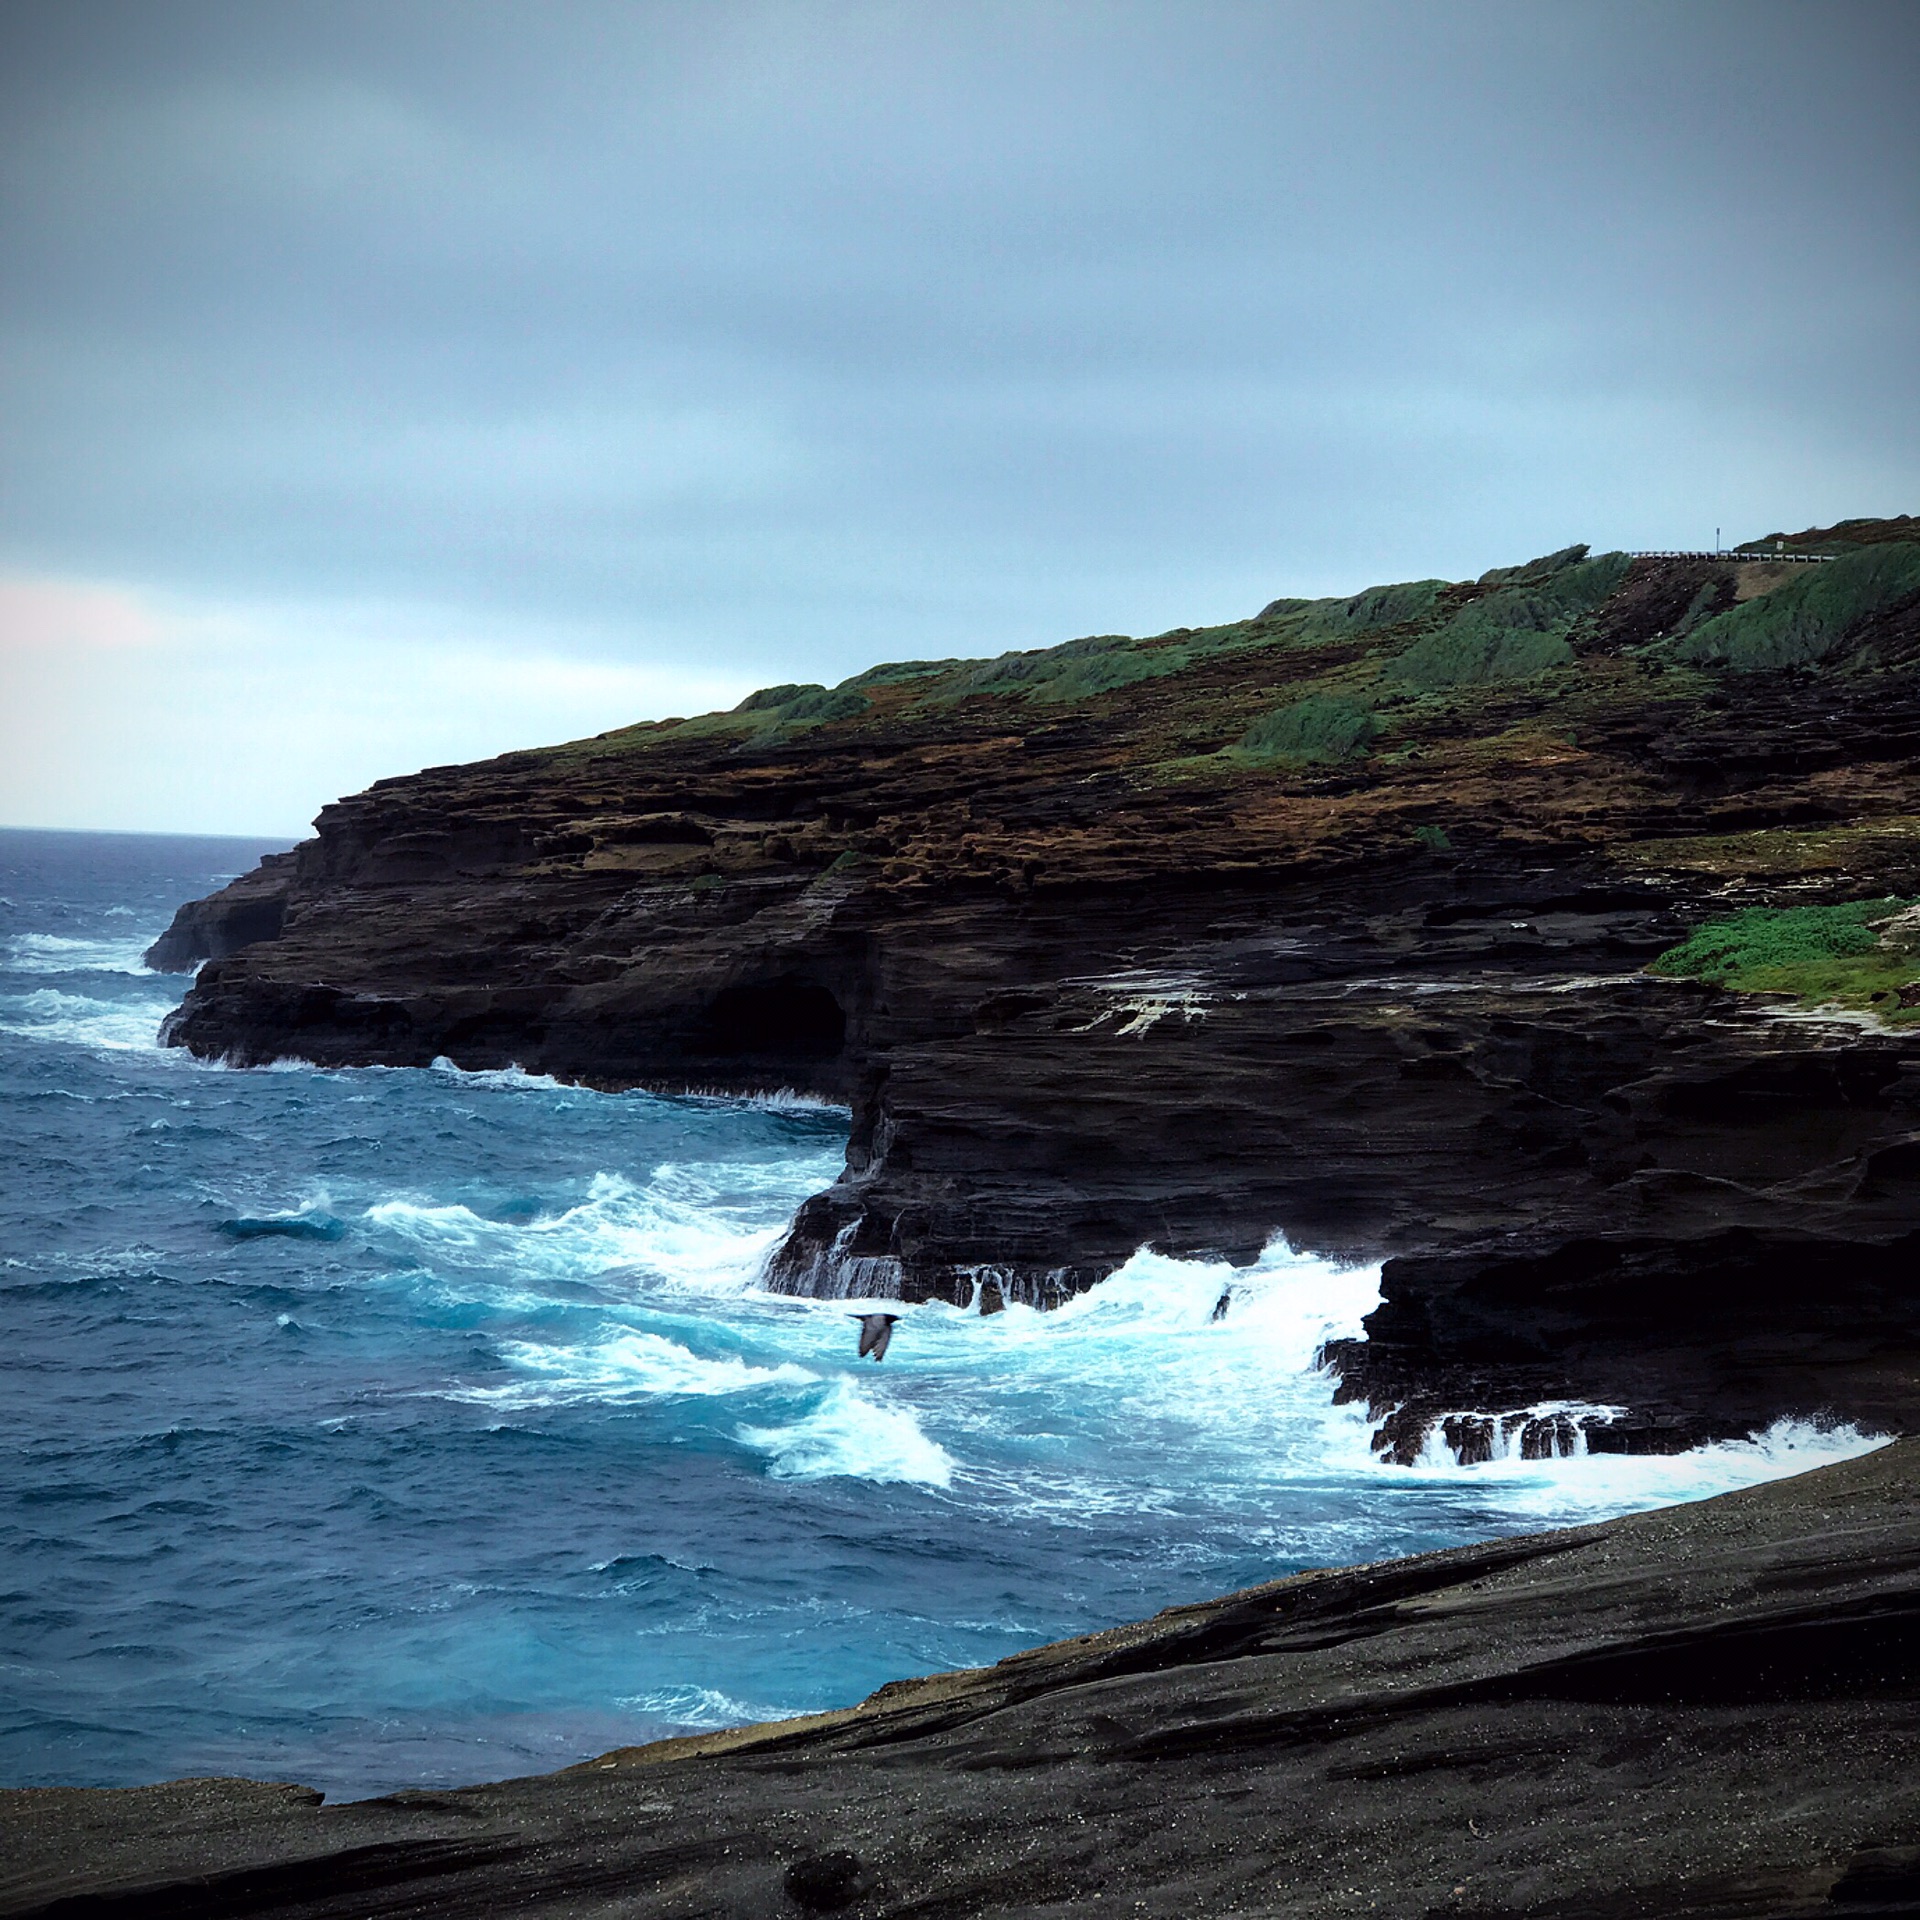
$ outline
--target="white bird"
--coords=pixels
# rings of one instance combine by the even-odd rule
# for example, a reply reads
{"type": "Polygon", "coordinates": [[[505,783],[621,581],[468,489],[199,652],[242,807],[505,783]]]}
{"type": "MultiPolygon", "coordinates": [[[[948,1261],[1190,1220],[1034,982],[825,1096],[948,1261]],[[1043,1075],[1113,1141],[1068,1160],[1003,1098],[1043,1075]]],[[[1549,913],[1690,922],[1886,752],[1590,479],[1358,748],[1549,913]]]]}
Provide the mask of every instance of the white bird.
{"type": "Polygon", "coordinates": [[[876,1363],[884,1359],[892,1336],[892,1327],[901,1316],[893,1313],[874,1312],[850,1316],[859,1320],[861,1328],[857,1357],[864,1358],[871,1354],[876,1363]]]}

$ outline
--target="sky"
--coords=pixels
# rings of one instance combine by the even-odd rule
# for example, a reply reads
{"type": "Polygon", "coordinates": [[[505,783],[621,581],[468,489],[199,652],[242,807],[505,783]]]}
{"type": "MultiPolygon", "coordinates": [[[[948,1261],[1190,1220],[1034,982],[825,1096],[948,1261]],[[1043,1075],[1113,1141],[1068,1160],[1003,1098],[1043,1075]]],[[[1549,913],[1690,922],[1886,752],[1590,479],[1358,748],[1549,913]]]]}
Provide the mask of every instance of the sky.
{"type": "Polygon", "coordinates": [[[728,704],[770,681],[834,681],[883,659],[974,654],[1236,618],[1277,597],[1479,571],[1563,546],[1688,547],[1920,506],[1920,15],[1910,1],[1318,0],[1318,4],[627,0],[0,0],[0,824],[297,836],[326,801],[389,774],[728,704]]]}

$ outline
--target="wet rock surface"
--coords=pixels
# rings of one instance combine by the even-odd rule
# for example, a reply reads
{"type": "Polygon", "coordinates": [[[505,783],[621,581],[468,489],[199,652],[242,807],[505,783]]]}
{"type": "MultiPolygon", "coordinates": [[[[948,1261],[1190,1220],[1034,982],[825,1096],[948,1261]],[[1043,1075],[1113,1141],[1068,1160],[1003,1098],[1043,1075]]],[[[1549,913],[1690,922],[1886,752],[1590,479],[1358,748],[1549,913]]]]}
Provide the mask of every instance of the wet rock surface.
{"type": "Polygon", "coordinates": [[[384,782],[323,812],[315,840],[180,915],[154,962],[203,966],[170,1037],[210,1057],[526,1067],[605,1086],[814,1092],[852,1108],[846,1174],[802,1210],[772,1275],[796,1291],[1046,1301],[1102,1278],[1140,1246],[1244,1261],[1280,1231],[1301,1248],[1385,1262],[1385,1306],[1331,1358],[1401,1459],[1444,1417],[1492,1417],[1563,1399],[1620,1407],[1592,1444],[1670,1449],[1796,1413],[1906,1430],[1920,1414],[1920,1043],[1862,1011],[1828,1016],[1642,971],[1701,919],[1751,905],[1920,893],[1920,593],[1908,590],[1906,523],[1839,528],[1878,568],[1848,601],[1830,567],[1558,555],[1472,583],[1382,589],[1347,602],[1284,602],[1232,627],[862,676],[842,690],[774,688],[741,710],[384,782]],[[1831,591],[1810,613],[1787,603],[1817,574],[1831,591]]]}
{"type": "Polygon", "coordinates": [[[1294,1578],[1017,1656],[994,1667],[890,1685],[852,1711],[619,1751],[551,1776],[332,1806],[299,1787],[210,1779],[121,1791],[37,1790],[0,1794],[0,1913],[37,1920],[193,1916],[675,1916],[1212,1914],[1793,1920],[1920,1911],[1920,1442],[1907,1441],[1800,1478],[1606,1524],[1294,1578]]]}

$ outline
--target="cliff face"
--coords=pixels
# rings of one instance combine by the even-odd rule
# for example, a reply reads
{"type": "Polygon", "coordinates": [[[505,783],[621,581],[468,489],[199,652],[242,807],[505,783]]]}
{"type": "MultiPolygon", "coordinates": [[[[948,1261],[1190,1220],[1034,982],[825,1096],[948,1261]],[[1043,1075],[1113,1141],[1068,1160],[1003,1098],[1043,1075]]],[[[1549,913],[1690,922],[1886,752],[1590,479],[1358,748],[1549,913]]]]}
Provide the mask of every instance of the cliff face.
{"type": "Polygon", "coordinates": [[[838,689],[772,688],[739,710],[385,782],[322,813],[315,840],[181,914],[154,963],[203,966],[170,1037],[208,1056],[530,1067],[607,1086],[814,1090],[853,1108],[846,1174],[801,1212],[773,1275],[792,1289],[968,1298],[981,1285],[1043,1299],[1099,1279],[1140,1245],[1248,1259],[1266,1239],[1387,1261],[1384,1308],[1335,1360],[1404,1457],[1436,1415],[1581,1397],[1628,1407],[1592,1444],[1666,1447],[1798,1411],[1904,1427],[1920,1416],[1920,1053],[1890,992],[1881,1011],[1826,1016],[1642,969],[1699,922],[1737,909],[1920,892],[1920,550],[1905,523],[1847,523],[1829,562],[1641,561],[1574,550],[1462,585],[1420,581],[1335,602],[1279,602],[1248,622],[1134,642],[1108,635],[1039,654],[877,669],[838,689]]]}

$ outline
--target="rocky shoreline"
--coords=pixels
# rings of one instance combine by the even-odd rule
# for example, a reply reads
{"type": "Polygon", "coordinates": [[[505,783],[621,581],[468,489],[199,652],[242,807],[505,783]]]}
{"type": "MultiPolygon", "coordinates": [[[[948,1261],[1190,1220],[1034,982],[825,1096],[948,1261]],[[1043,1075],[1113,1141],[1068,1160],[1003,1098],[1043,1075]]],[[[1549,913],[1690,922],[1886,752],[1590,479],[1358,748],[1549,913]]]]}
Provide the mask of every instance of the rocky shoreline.
{"type": "Polygon", "coordinates": [[[880,668],[839,688],[773,687],[736,710],[394,780],[324,810],[316,838],[180,913],[152,960],[200,970],[170,1038],[231,1061],[515,1065],[607,1087],[815,1092],[851,1106],[846,1172],[801,1211],[772,1275],[793,1291],[1045,1302],[1098,1280],[1140,1247],[1247,1261],[1267,1241],[1385,1263],[1383,1308],[1330,1358],[1401,1460],[1448,1414],[1469,1457],[1489,1420],[1559,1400],[1617,1406],[1591,1445],[1667,1451],[1797,1414],[1903,1432],[1920,1418],[1920,1049],[1902,1006],[1825,1014],[1644,969],[1702,921],[1744,908],[1920,892],[1920,525],[1907,519],[1812,531],[1787,546],[1839,554],[1825,565],[1558,554],[1466,583],[1416,582],[1332,602],[1278,602],[1247,622],[1136,641],[1106,635],[1038,654],[880,668]]]}
{"type": "Polygon", "coordinates": [[[22,1920],[365,1920],[369,1915],[746,1920],[832,1912],[863,1920],[1010,1915],[1478,1916],[1478,1920],[1785,1920],[1920,1913],[1920,1441],[1903,1441],[1843,1464],[1715,1499],[1582,1528],[1292,1578],[968,1671],[890,1685],[854,1710],[617,1751],[551,1776],[330,1806],[299,1786],[205,1779],[118,1791],[43,1789],[0,1794],[0,1913],[22,1920]]]}
{"type": "MultiPolygon", "coordinates": [[[[603,1087],[814,1093],[851,1110],[845,1173],[800,1210],[769,1277],[795,1292],[1044,1304],[1098,1281],[1141,1246],[1247,1262],[1269,1239],[1383,1265],[1383,1305],[1327,1357],[1393,1461],[1441,1436],[1456,1451],[1675,1450],[1795,1415],[1920,1430],[1920,956],[1894,938],[1920,880],[1920,524],[1902,519],[1780,537],[1827,564],[1563,553],[1464,583],[1419,582],[1138,641],[1103,635],[1043,653],[877,669],[840,688],[773,687],[736,710],[382,783],[323,812],[315,838],[179,914],[152,963],[200,970],[169,1037],[209,1058],[532,1068],[603,1087]],[[1730,926],[1719,969],[1685,958],[1730,926]]],[[[1607,1524],[1281,1581],[967,1672],[890,1685],[854,1710],[617,1752],[552,1776],[332,1806],[302,1787],[227,1780],[0,1794],[0,1913],[43,1920],[392,1914],[593,1916],[1478,1915],[1484,1920],[1781,1920],[1920,1913],[1920,1439],[1815,1473],[1607,1524]]]]}

